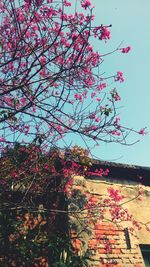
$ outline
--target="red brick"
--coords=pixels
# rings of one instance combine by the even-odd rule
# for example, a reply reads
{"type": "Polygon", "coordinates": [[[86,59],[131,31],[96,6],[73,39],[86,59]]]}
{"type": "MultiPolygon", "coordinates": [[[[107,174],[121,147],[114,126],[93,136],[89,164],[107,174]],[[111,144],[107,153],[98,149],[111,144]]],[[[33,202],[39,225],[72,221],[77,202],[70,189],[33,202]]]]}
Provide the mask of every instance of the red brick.
{"type": "Polygon", "coordinates": [[[95,234],[98,235],[117,235],[120,234],[116,231],[110,230],[106,229],[108,230],[103,229],[105,230],[101,229],[99,230],[95,230],[95,234]]]}
{"type": "Polygon", "coordinates": [[[116,240],[112,239],[114,240],[109,240],[109,243],[112,244],[116,244],[116,240]]]}
{"type": "Polygon", "coordinates": [[[89,239],[88,246],[91,250],[92,249],[96,248],[98,243],[96,239],[91,239],[90,241],[89,239]]]}
{"type": "Polygon", "coordinates": [[[120,265],[116,264],[111,264],[108,263],[100,265],[102,267],[122,267],[120,265]]]}
{"type": "Polygon", "coordinates": [[[121,254],[121,249],[112,249],[111,252],[113,254],[121,254]]]}
{"type": "Polygon", "coordinates": [[[99,254],[107,254],[106,251],[106,249],[100,248],[98,250],[99,254]]]}

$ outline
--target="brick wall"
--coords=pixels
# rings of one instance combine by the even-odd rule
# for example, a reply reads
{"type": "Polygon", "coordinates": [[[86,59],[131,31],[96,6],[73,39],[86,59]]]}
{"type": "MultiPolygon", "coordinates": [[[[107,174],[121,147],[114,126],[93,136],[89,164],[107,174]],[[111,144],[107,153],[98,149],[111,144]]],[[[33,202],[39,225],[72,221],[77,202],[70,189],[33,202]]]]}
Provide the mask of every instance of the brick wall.
{"type": "Polygon", "coordinates": [[[141,267],[145,266],[143,263],[143,261],[140,250],[138,244],[137,239],[129,233],[129,240],[125,240],[128,238],[125,235],[125,231],[126,230],[121,227],[116,226],[112,223],[108,223],[98,222],[95,225],[95,229],[93,229],[93,236],[89,238],[88,243],[88,248],[91,253],[92,257],[95,261],[94,263],[90,262],[89,266],[92,267],[123,267],[128,266],[141,267]],[[131,245],[130,249],[129,247],[128,249],[128,241],[131,245]]]}

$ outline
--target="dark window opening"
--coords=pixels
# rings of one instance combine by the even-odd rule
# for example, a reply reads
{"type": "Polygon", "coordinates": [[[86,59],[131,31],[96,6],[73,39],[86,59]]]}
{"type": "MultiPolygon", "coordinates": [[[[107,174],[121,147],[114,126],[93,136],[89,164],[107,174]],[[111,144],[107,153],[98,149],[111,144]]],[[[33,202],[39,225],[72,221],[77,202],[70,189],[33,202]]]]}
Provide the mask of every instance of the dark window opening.
{"type": "Polygon", "coordinates": [[[141,250],[144,261],[146,267],[150,267],[150,245],[140,245],[141,250]]]}
{"type": "Polygon", "coordinates": [[[124,231],[125,237],[127,248],[127,249],[131,249],[131,243],[129,233],[128,228],[125,228],[124,231]]]}

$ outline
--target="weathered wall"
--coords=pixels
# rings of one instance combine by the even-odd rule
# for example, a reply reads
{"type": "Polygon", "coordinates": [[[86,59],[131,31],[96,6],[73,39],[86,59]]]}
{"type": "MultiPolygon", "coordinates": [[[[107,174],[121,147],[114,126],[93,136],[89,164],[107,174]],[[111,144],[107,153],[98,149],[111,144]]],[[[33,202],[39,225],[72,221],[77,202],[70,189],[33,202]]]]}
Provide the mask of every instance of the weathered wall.
{"type": "MultiPolygon", "coordinates": [[[[84,238],[85,247],[87,248],[91,255],[92,260],[89,265],[91,267],[116,267],[131,267],[145,267],[140,249],[139,244],[150,244],[150,233],[146,231],[146,227],[142,227],[141,231],[137,231],[132,234],[126,230],[129,234],[128,238],[127,238],[125,234],[125,229],[128,228],[129,229],[131,225],[127,222],[123,222],[118,225],[108,221],[102,222],[101,218],[96,220],[92,229],[93,234],[88,237],[84,238]],[[130,244],[128,244],[128,239],[129,239],[130,244]]],[[[91,179],[82,179],[82,181],[84,180],[84,186],[87,190],[91,192],[96,202],[98,201],[100,197],[107,195],[107,187],[113,187],[120,190],[126,197],[124,207],[128,209],[130,214],[132,214],[136,220],[145,224],[150,221],[150,187],[143,186],[143,195],[142,200],[137,200],[138,192],[138,183],[127,180],[103,178],[95,178],[97,177],[91,179]]],[[[76,180],[80,181],[82,177],[76,177],[76,180]]],[[[80,242],[78,242],[78,247],[80,246],[80,242]]]]}
{"type": "MultiPolygon", "coordinates": [[[[127,180],[125,180],[121,181],[121,179],[117,180],[112,179],[112,180],[108,179],[102,180],[98,179],[100,180],[86,180],[86,185],[89,191],[93,193],[96,193],[104,195],[107,194],[107,188],[111,186],[120,190],[121,190],[122,194],[126,196],[125,202],[128,202],[123,206],[128,209],[130,214],[132,214],[134,218],[138,221],[143,223],[144,224],[150,221],[150,187],[142,185],[143,195],[141,200],[140,200],[136,198],[138,195],[138,183],[134,183],[127,180]]],[[[147,231],[145,226],[139,231],[137,233],[139,240],[139,244],[150,244],[150,235],[147,231]]]]}

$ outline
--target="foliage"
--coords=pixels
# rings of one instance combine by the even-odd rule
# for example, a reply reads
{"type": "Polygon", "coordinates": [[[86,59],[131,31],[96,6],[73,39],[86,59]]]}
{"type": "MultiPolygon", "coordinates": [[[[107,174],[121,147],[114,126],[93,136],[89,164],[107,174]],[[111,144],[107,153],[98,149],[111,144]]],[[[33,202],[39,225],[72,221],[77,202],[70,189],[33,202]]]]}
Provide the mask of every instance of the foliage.
{"type": "MultiPolygon", "coordinates": [[[[81,256],[75,253],[70,232],[72,226],[68,224],[68,214],[67,209],[69,202],[67,195],[70,189],[69,188],[72,184],[71,174],[80,174],[85,172],[84,167],[88,168],[91,164],[86,152],[82,149],[76,147],[72,149],[72,156],[71,149],[63,152],[53,148],[48,154],[42,153],[40,147],[36,146],[23,146],[16,144],[13,149],[9,147],[1,158],[1,196],[0,194],[1,204],[0,212],[1,218],[0,240],[2,255],[1,262],[10,266],[17,266],[18,264],[22,267],[25,266],[51,266],[56,267],[67,266],[87,266],[87,258],[86,254],[81,256]],[[83,157],[80,164],[72,160],[78,159],[83,157]],[[68,159],[68,152],[70,155],[68,159]]],[[[83,208],[87,201],[86,196],[81,194],[79,190],[71,190],[77,200],[75,207],[83,208]],[[80,200],[80,206],[78,202],[80,200]]]]}
{"type": "MultiPolygon", "coordinates": [[[[79,147],[74,147],[63,151],[53,148],[48,152],[44,153],[39,146],[33,145],[26,146],[22,146],[18,143],[12,148],[7,148],[5,152],[1,158],[0,165],[1,166],[0,171],[0,183],[5,185],[5,189],[16,188],[17,186],[24,191],[36,191],[41,192],[49,189],[52,191],[56,191],[58,190],[57,186],[59,185],[59,190],[64,191],[66,186],[70,184],[71,186],[71,176],[77,174],[88,175],[92,163],[88,155],[88,151],[83,149],[79,147]]],[[[101,176],[108,174],[108,170],[105,171],[101,169],[97,171],[97,175],[101,176]]]]}
{"type": "MultiPolygon", "coordinates": [[[[50,266],[56,267],[85,266],[86,259],[82,258],[75,254],[71,242],[70,237],[66,235],[62,236],[62,230],[59,234],[56,230],[55,234],[52,232],[48,233],[49,221],[44,219],[46,214],[39,214],[34,215],[26,211],[20,210],[22,211],[8,213],[4,212],[0,214],[1,227],[0,231],[1,235],[0,244],[1,252],[2,258],[1,256],[0,262],[6,266],[22,266],[20,267],[34,266],[36,267],[41,266],[45,267],[50,266]]],[[[55,221],[52,222],[55,223],[55,221]]]]}

